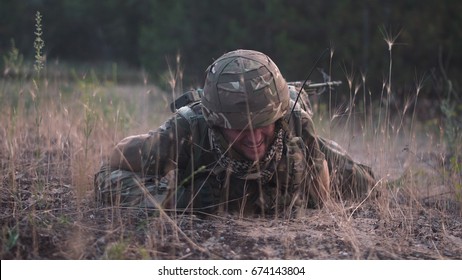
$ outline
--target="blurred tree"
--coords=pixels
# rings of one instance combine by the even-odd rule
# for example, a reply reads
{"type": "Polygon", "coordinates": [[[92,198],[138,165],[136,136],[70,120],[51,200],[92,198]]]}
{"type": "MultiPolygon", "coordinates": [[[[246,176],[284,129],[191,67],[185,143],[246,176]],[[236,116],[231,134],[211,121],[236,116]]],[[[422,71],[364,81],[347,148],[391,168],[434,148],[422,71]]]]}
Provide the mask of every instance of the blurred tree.
{"type": "MultiPolygon", "coordinates": [[[[34,26],[33,17],[37,10],[43,14],[44,39],[47,43],[45,51],[49,59],[58,58],[62,60],[85,62],[123,62],[133,66],[146,68],[156,80],[170,67],[175,67],[177,53],[181,56],[180,64],[184,69],[184,83],[198,86],[202,84],[205,68],[216,58],[225,52],[238,48],[246,48],[260,50],[272,57],[289,80],[304,79],[313,62],[326,47],[334,47],[333,64],[326,57],[318,67],[332,72],[334,78],[342,80],[349,71],[359,78],[361,73],[366,73],[371,89],[376,92],[386,78],[388,74],[389,56],[386,39],[397,37],[392,50],[393,66],[393,80],[396,88],[405,88],[414,85],[415,72],[444,74],[456,81],[462,76],[462,54],[458,51],[462,46],[462,2],[455,0],[434,1],[430,0],[385,0],[381,1],[327,0],[312,1],[296,0],[204,0],[200,1],[126,0],[75,1],[71,0],[0,0],[0,53],[7,53],[12,38],[26,58],[31,58],[34,26]]],[[[322,78],[321,74],[315,73],[312,79],[322,78]]]]}
{"type": "Polygon", "coordinates": [[[31,48],[30,53],[33,53],[32,47],[34,27],[34,17],[35,11],[31,13],[26,2],[25,1],[7,0],[0,0],[0,55],[6,54],[11,46],[11,40],[14,40],[16,46],[21,52],[26,48],[31,48]]]}

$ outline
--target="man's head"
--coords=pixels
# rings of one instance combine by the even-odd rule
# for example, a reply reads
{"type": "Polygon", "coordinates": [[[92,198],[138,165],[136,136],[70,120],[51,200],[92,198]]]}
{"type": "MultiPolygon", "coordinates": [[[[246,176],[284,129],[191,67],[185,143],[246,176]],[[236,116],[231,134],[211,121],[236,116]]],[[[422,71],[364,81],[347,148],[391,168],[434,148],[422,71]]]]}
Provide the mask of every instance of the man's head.
{"type": "Polygon", "coordinates": [[[228,143],[233,145],[234,149],[250,160],[257,160],[261,159],[274,138],[275,122],[282,118],[288,111],[290,98],[287,84],[274,62],[267,56],[260,52],[249,50],[236,50],[223,55],[207,68],[207,73],[202,100],[204,117],[210,127],[220,130],[228,143]]]}
{"type": "Polygon", "coordinates": [[[208,124],[212,127],[216,126],[231,129],[246,129],[260,127],[273,123],[285,115],[289,108],[289,102],[290,98],[287,83],[280,73],[279,69],[269,57],[262,53],[250,50],[236,50],[223,55],[207,68],[207,74],[204,87],[204,94],[201,101],[204,107],[204,114],[208,124]]]}

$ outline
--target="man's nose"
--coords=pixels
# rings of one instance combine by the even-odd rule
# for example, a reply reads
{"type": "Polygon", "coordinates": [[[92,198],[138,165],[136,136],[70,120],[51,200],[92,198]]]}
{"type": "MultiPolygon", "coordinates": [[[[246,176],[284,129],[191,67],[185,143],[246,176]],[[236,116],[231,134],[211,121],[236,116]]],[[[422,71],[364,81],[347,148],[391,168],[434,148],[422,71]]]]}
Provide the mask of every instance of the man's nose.
{"type": "Polygon", "coordinates": [[[261,142],[261,141],[263,138],[264,137],[262,129],[258,128],[257,128],[252,131],[248,131],[248,136],[252,142],[257,143],[261,142]]]}

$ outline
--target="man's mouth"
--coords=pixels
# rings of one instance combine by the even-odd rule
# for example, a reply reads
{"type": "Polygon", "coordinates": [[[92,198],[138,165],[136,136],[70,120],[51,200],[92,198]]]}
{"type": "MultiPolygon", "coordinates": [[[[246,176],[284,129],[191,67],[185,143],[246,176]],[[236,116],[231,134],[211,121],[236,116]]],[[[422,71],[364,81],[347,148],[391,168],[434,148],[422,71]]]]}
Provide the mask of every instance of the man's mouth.
{"type": "Polygon", "coordinates": [[[261,141],[255,144],[256,143],[245,143],[244,146],[250,149],[256,149],[263,145],[264,142],[263,139],[261,141]]]}

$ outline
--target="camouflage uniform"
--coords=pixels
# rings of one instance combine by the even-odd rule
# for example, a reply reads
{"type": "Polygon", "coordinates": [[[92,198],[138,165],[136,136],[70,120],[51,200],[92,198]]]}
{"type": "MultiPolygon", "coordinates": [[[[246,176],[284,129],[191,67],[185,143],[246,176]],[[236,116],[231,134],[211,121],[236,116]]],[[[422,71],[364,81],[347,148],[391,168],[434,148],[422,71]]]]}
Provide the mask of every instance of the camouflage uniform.
{"type": "Polygon", "coordinates": [[[239,211],[247,213],[262,212],[277,212],[282,210],[321,205],[320,192],[320,175],[326,158],[337,194],[361,197],[375,182],[371,169],[355,162],[333,142],[318,137],[315,132],[311,116],[290,98],[289,89],[275,64],[265,55],[256,51],[239,50],[225,54],[209,67],[201,101],[181,108],[157,130],[124,139],[114,149],[123,156],[118,162],[111,162],[111,167],[104,165],[95,177],[96,198],[104,205],[148,207],[182,210],[181,209],[213,213],[219,211],[239,211]],[[220,128],[249,129],[266,126],[272,123],[276,125],[274,142],[262,160],[251,163],[230,147],[220,132],[220,128]],[[159,181],[172,170],[177,171],[169,185],[159,181]],[[113,166],[125,166],[120,169],[113,166]]]}

